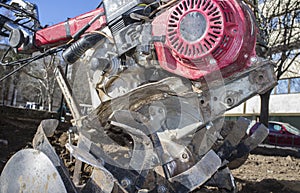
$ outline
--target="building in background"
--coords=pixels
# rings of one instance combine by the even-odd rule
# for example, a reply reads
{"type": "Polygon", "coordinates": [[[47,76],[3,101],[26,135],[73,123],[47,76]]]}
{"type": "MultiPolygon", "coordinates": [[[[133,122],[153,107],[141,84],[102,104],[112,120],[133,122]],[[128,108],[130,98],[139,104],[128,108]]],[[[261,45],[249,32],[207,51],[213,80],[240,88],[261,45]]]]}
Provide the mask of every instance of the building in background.
{"type": "MultiPolygon", "coordinates": [[[[291,78],[286,77],[278,81],[278,85],[274,88],[270,97],[269,114],[270,112],[270,120],[275,121],[286,122],[300,129],[300,76],[291,78]]],[[[260,96],[255,96],[239,106],[227,112],[226,112],[225,116],[229,119],[233,119],[234,120],[241,116],[246,117],[253,120],[259,120],[260,108],[260,96]]]]}

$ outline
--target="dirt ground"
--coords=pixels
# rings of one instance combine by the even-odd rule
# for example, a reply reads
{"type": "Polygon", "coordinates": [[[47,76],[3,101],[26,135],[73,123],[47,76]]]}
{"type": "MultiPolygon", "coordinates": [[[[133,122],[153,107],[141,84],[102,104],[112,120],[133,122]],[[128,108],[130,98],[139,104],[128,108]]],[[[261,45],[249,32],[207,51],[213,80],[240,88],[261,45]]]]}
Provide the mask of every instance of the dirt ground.
{"type": "Polygon", "coordinates": [[[293,157],[289,156],[285,157],[276,156],[250,155],[248,159],[244,165],[237,169],[233,170],[233,174],[237,182],[239,192],[244,193],[300,193],[300,159],[293,157]]]}
{"type": "MultiPolygon", "coordinates": [[[[245,164],[241,167],[232,171],[237,183],[238,192],[243,193],[300,193],[300,159],[293,156],[282,156],[251,154],[245,164]]],[[[22,148],[30,146],[32,138],[37,128],[38,123],[32,122],[29,124],[17,124],[17,122],[11,121],[5,121],[0,118],[0,172],[1,172],[7,160],[15,152],[22,148]]],[[[207,190],[207,192],[219,192],[212,190],[207,190]]],[[[59,132],[61,135],[63,129],[59,132]]]]}

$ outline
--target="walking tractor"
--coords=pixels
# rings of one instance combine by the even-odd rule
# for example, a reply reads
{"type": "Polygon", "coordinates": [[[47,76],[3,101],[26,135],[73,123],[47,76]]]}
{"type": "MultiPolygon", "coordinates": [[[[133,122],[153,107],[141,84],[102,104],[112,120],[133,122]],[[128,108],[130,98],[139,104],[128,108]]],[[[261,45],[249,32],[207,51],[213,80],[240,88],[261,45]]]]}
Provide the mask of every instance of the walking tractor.
{"type": "Polygon", "coordinates": [[[55,76],[73,118],[70,132],[76,136],[76,140],[69,140],[65,147],[75,162],[74,170],[71,174],[48,140],[53,134],[58,124],[58,120],[46,120],[42,121],[33,140],[33,148],[23,149],[11,157],[1,174],[0,183],[0,192],[90,192],[136,192],[140,193],[147,192],[196,192],[205,187],[214,187],[225,192],[236,192],[235,182],[230,170],[242,164],[251,150],[264,140],[268,133],[267,127],[261,125],[250,137],[245,133],[250,124],[249,120],[240,117],[234,124],[227,124],[223,116],[225,112],[237,106],[257,94],[262,94],[276,85],[272,63],[258,57],[255,52],[257,29],[252,11],[245,2],[238,0],[102,0],[96,9],[52,26],[41,27],[38,18],[37,5],[21,0],[1,1],[0,5],[13,13],[11,18],[1,15],[0,19],[1,35],[7,37],[11,51],[22,54],[38,53],[23,59],[8,63],[2,62],[1,65],[17,65],[17,68],[1,80],[28,65],[33,61],[56,53],[60,54],[68,65],[79,65],[77,80],[80,89],[72,89],[60,66],[55,67],[55,76]],[[82,180],[85,166],[92,168],[87,180],[82,180]],[[89,108],[86,114],[82,113],[79,102],[89,108]],[[78,98],[85,96],[84,100],[78,98]]]}

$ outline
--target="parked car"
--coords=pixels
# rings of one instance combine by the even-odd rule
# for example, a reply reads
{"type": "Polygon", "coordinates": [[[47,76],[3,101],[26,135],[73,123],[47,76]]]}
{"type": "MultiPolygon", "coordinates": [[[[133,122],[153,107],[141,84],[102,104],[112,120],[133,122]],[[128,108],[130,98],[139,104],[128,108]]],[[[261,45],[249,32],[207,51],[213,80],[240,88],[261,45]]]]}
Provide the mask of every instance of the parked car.
{"type": "Polygon", "coordinates": [[[28,109],[39,109],[40,107],[38,103],[32,102],[26,102],[26,105],[24,107],[28,109]]]}
{"type": "MultiPolygon", "coordinates": [[[[264,142],[264,143],[277,146],[293,147],[300,148],[300,130],[297,128],[287,123],[280,122],[270,121],[268,126],[269,132],[268,136],[264,142]]],[[[261,123],[256,123],[250,130],[250,135],[258,128],[261,123]]]]}

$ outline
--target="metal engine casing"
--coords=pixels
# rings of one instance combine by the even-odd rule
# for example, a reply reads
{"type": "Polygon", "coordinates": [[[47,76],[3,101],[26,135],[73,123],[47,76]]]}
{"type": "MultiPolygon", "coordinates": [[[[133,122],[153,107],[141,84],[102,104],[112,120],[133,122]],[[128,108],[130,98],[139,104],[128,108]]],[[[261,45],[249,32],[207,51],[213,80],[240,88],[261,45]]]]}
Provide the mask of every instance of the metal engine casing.
{"type": "Polygon", "coordinates": [[[165,37],[165,42],[154,42],[158,60],[162,68],[168,71],[193,80],[196,80],[206,75],[220,70],[223,76],[226,77],[250,66],[251,62],[250,60],[255,57],[256,29],[254,17],[248,7],[235,0],[183,0],[154,19],[152,23],[152,32],[154,37],[165,37]]]}

